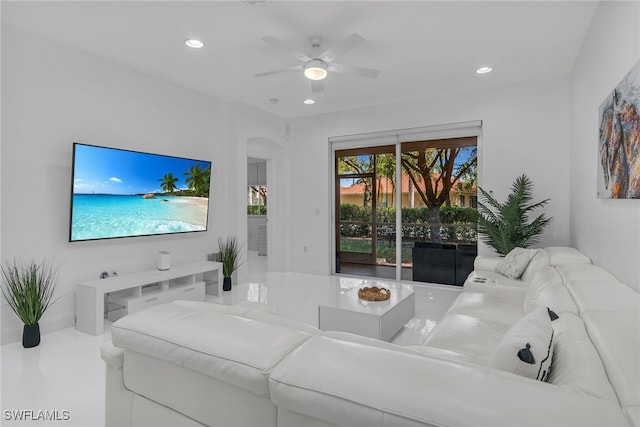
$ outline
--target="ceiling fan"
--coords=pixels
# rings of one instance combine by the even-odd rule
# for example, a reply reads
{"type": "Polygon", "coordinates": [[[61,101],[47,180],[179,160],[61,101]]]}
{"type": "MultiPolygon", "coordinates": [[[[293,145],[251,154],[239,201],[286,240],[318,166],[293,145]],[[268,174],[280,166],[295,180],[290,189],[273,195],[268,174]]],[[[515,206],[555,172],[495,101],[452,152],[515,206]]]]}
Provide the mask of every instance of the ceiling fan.
{"type": "MultiPolygon", "coordinates": [[[[324,88],[323,80],[329,72],[333,72],[364,77],[375,78],[380,74],[380,70],[339,64],[333,62],[336,57],[349,51],[366,42],[359,34],[353,33],[342,41],[337,45],[319,54],[312,54],[312,56],[297,52],[283,42],[273,37],[264,37],[261,39],[273,46],[292,54],[299,60],[304,63],[293,67],[292,67],[255,74],[254,77],[262,77],[299,70],[303,70],[304,76],[311,80],[311,89],[313,94],[323,92],[324,88]]],[[[321,36],[314,35],[309,37],[309,41],[314,51],[318,50],[323,40],[321,36]]]]}

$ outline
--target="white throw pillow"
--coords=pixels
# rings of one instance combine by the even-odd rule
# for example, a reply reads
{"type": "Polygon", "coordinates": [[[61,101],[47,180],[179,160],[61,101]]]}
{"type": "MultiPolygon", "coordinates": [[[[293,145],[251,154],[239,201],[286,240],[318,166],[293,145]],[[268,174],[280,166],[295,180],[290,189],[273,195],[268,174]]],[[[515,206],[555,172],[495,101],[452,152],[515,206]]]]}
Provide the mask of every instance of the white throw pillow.
{"type": "Polygon", "coordinates": [[[509,252],[496,266],[496,271],[501,274],[511,279],[519,279],[522,275],[537,251],[536,249],[527,249],[516,247],[509,252]]]}
{"type": "Polygon", "coordinates": [[[550,313],[546,307],[540,307],[516,322],[500,341],[490,361],[491,367],[542,381],[546,381],[548,377],[553,355],[553,330],[550,317],[550,313]]]}

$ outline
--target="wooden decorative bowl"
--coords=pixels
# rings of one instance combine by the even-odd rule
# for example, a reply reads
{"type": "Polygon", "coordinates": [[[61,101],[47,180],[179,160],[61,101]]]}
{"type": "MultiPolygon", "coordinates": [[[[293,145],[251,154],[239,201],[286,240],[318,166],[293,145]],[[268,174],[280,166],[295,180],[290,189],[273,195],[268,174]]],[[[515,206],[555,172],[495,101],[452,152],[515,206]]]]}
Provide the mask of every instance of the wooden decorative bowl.
{"type": "Polygon", "coordinates": [[[389,299],[391,294],[389,289],[385,288],[380,288],[373,286],[375,287],[363,287],[358,290],[358,294],[359,298],[364,300],[371,301],[384,301],[389,299]]]}

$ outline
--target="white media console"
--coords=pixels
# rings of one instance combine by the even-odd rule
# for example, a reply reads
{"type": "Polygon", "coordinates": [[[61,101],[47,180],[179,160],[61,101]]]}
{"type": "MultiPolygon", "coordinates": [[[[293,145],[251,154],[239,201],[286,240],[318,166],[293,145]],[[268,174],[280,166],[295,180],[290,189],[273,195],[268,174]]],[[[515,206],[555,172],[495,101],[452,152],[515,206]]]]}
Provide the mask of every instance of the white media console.
{"type": "Polygon", "coordinates": [[[222,264],[218,262],[204,261],[174,266],[163,271],[157,269],[120,275],[104,279],[97,279],[78,283],[76,289],[76,328],[81,331],[93,335],[102,335],[104,331],[104,317],[114,320],[125,315],[154,305],[179,299],[204,300],[206,293],[222,296],[222,264]]]}

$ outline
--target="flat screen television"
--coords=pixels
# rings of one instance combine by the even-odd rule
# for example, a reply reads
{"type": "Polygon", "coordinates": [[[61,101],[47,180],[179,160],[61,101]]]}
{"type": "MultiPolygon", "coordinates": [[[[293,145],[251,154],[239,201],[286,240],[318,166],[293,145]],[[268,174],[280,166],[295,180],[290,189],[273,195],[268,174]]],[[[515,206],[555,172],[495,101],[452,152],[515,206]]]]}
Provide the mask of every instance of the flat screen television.
{"type": "Polygon", "coordinates": [[[206,161],[83,144],[74,142],[73,150],[71,209],[69,242],[181,233],[200,232],[207,230],[211,168],[211,162],[206,161]]]}

